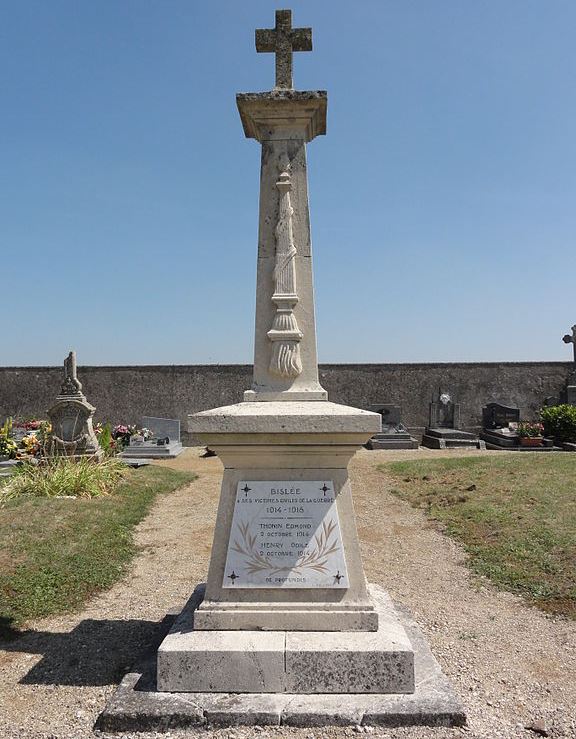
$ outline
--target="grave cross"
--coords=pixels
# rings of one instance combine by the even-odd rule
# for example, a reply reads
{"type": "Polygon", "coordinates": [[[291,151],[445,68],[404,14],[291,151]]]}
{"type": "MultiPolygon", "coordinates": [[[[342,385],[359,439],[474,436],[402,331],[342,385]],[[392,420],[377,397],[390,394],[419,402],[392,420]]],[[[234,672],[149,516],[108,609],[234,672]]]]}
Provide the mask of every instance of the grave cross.
{"type": "Polygon", "coordinates": [[[257,52],[275,52],[276,75],[275,89],[293,89],[292,68],[292,51],[312,51],[312,28],[292,28],[291,10],[276,10],[276,21],[274,29],[257,29],[255,38],[257,52]]]}
{"type": "Polygon", "coordinates": [[[574,351],[574,362],[576,366],[576,324],[572,328],[572,335],[567,334],[562,338],[565,343],[572,343],[574,351]]]}

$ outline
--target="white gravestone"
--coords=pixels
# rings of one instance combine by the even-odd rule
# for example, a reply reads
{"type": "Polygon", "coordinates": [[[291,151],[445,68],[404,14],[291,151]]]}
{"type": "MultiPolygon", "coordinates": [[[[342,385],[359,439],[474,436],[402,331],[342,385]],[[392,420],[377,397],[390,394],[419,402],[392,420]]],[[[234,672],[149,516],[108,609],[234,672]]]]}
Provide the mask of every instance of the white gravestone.
{"type": "Polygon", "coordinates": [[[242,481],[238,483],[223,584],[223,588],[348,588],[348,581],[343,545],[335,499],[334,486],[330,481],[242,481]]]}

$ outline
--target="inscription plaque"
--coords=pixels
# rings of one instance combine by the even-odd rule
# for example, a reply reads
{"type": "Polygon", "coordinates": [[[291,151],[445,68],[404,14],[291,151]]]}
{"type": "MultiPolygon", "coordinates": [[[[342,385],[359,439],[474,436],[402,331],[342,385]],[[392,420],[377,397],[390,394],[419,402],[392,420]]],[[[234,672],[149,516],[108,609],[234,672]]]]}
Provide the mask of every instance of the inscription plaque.
{"type": "Polygon", "coordinates": [[[223,583],[223,588],[345,588],[349,587],[333,482],[329,481],[242,481],[238,483],[223,583]]]}

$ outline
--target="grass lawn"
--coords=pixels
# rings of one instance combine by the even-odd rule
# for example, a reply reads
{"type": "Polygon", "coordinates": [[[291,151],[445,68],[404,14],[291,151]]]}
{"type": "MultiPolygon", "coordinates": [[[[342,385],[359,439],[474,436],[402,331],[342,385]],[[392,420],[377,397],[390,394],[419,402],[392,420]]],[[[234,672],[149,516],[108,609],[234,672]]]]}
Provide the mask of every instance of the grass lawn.
{"type": "Polygon", "coordinates": [[[109,587],[123,575],[136,550],[133,538],[133,529],[145,516],[157,495],[170,492],[192,481],[197,475],[157,466],[151,466],[131,471],[111,496],[86,499],[29,498],[11,501],[0,509],[0,638],[9,636],[13,629],[31,619],[77,609],[95,592],[109,587]]]}
{"type": "Polygon", "coordinates": [[[469,565],[475,572],[487,576],[498,586],[523,595],[544,610],[576,618],[576,454],[513,453],[487,456],[429,459],[383,464],[378,468],[392,479],[392,492],[417,507],[425,509],[428,515],[444,525],[446,533],[463,543],[470,556],[469,565]]]}

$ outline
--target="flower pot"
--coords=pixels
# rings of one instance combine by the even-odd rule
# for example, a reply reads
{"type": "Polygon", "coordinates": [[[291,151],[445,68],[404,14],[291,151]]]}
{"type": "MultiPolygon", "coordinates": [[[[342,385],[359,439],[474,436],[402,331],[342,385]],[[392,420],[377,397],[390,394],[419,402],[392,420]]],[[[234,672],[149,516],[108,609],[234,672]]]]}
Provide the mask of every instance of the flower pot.
{"type": "Polygon", "coordinates": [[[543,441],[543,437],[540,436],[536,437],[520,437],[520,445],[526,447],[537,447],[542,446],[543,441]]]}

